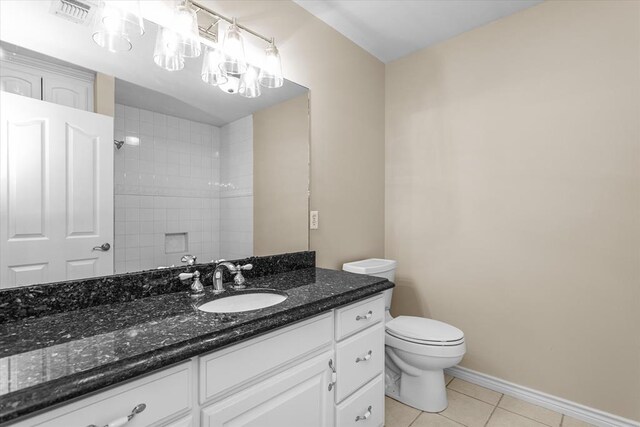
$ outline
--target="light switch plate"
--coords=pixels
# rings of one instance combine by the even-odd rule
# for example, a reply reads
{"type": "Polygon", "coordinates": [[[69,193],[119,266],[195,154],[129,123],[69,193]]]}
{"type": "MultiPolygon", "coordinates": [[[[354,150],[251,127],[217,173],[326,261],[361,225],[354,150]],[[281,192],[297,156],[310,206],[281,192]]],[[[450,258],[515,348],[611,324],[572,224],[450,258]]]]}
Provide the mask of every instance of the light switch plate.
{"type": "Polygon", "coordinates": [[[319,225],[319,220],[318,211],[310,211],[310,229],[314,230],[318,229],[319,225]]]}

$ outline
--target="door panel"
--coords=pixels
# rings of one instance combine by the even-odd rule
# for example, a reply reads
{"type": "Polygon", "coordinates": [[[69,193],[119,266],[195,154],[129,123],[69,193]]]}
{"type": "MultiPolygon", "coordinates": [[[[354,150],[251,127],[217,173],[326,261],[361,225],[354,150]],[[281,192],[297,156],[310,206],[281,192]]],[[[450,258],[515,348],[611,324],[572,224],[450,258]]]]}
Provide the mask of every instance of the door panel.
{"type": "Polygon", "coordinates": [[[93,111],[93,99],[92,95],[93,87],[93,83],[69,77],[56,75],[52,73],[43,73],[43,100],[70,107],[89,111],[93,111]]]}
{"type": "Polygon", "coordinates": [[[47,163],[47,139],[46,124],[44,120],[31,120],[22,122],[13,122],[8,124],[7,151],[8,158],[9,190],[8,204],[9,238],[17,240],[37,237],[45,239],[46,197],[46,187],[45,183],[48,179],[46,167],[47,163]]]}
{"type": "Polygon", "coordinates": [[[98,146],[99,137],[95,135],[90,135],[66,123],[66,149],[67,159],[66,163],[67,207],[67,237],[98,234],[98,204],[98,173],[100,169],[98,146]]]}
{"type": "Polygon", "coordinates": [[[0,61],[0,90],[19,95],[30,97],[36,99],[41,99],[42,91],[41,92],[42,79],[40,75],[31,72],[29,68],[14,64],[4,61],[0,61]]]}
{"type": "Polygon", "coordinates": [[[333,352],[328,352],[293,367],[271,378],[233,395],[204,409],[201,416],[203,426],[214,427],[278,427],[287,426],[328,427],[333,424],[333,392],[328,390],[328,385],[331,380],[328,362],[333,352]]]}
{"type": "Polygon", "coordinates": [[[113,244],[113,118],[3,92],[0,98],[0,288],[40,282],[58,281],[113,273],[113,252],[94,251],[93,247],[108,243],[113,244]]]}

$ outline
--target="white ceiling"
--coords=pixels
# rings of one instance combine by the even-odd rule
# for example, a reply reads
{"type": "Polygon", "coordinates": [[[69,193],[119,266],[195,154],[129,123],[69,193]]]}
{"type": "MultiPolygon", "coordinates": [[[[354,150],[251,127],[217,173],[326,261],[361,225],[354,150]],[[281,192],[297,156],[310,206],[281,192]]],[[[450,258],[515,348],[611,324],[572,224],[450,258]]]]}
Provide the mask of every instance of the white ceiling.
{"type": "Polygon", "coordinates": [[[462,33],[530,7],[542,2],[542,0],[293,0],[298,4],[382,61],[386,63],[462,33]]]}
{"type": "MultiPolygon", "coordinates": [[[[219,88],[206,85],[200,78],[202,58],[187,59],[183,70],[176,72],[167,72],[154,64],[153,55],[157,24],[145,20],[146,34],[132,40],[134,47],[130,52],[111,53],[97,46],[92,40],[92,26],[76,24],[49,13],[50,1],[34,0],[0,0],[0,41],[49,56],[80,67],[114,76],[121,81],[117,88],[117,102],[142,108],[147,108],[161,101],[171,106],[172,111],[182,109],[182,113],[174,115],[220,126],[291,98],[307,93],[307,89],[286,79],[283,87],[276,89],[263,89],[261,97],[250,99],[222,92],[219,88]],[[172,97],[176,102],[168,104],[172,97]]],[[[151,10],[156,3],[150,0],[141,2],[151,10]]]]}

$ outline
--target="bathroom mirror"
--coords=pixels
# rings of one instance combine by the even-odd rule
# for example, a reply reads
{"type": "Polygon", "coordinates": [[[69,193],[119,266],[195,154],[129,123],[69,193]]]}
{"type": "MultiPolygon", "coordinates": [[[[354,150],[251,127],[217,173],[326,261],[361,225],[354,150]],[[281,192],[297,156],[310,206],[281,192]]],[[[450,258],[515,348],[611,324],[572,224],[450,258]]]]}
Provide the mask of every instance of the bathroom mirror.
{"type": "Polygon", "coordinates": [[[0,153],[0,289],[18,286],[183,265],[194,255],[198,262],[308,250],[309,138],[308,89],[285,79],[282,88],[263,88],[260,96],[250,99],[239,95],[233,85],[222,88],[206,84],[201,77],[203,57],[184,59],[184,69],[170,72],[154,64],[154,47],[159,26],[145,19],[145,34],[132,39],[131,51],[111,53],[92,42],[92,26],[65,19],[54,11],[54,1],[2,1],[0,17],[0,63],[2,142],[0,153]]]}

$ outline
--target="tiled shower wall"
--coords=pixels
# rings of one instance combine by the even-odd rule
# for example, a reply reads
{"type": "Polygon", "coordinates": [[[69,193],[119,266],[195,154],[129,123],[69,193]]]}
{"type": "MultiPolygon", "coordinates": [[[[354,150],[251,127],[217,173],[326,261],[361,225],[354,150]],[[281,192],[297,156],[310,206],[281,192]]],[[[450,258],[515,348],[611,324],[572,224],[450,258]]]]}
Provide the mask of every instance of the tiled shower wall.
{"type": "Polygon", "coordinates": [[[220,167],[220,177],[221,183],[220,194],[220,252],[226,258],[242,258],[253,255],[253,116],[248,116],[221,127],[220,133],[220,156],[222,160],[220,167]]]}
{"type": "Polygon", "coordinates": [[[117,273],[180,264],[180,258],[186,254],[197,255],[200,261],[208,262],[213,259],[244,257],[252,254],[252,175],[253,171],[252,148],[252,117],[248,116],[222,128],[122,105],[116,104],[115,138],[120,140],[126,136],[139,136],[140,146],[125,145],[115,152],[115,268],[117,273]],[[221,226],[230,227],[222,237],[221,226]],[[227,219],[221,220],[222,211],[227,219]],[[226,175],[220,176],[223,168],[226,175]]]}

